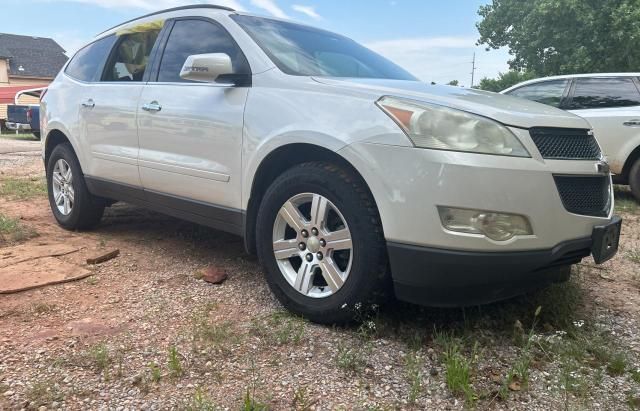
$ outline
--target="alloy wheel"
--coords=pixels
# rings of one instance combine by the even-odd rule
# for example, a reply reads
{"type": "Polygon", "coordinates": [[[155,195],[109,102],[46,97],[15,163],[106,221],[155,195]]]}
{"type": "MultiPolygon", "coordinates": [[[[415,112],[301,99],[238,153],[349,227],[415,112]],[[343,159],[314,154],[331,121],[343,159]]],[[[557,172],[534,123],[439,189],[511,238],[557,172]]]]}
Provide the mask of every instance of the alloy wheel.
{"type": "Polygon", "coordinates": [[[311,193],[303,193],[295,196],[286,201],[279,211],[275,221],[273,232],[273,251],[279,270],[290,285],[300,293],[310,298],[327,298],[340,290],[349,276],[353,259],[353,246],[351,233],[344,217],[338,208],[329,200],[322,195],[311,193]]]}
{"type": "Polygon", "coordinates": [[[59,159],[55,164],[52,175],[52,186],[54,203],[61,214],[65,216],[69,215],[72,211],[75,200],[75,192],[73,186],[73,174],[70,165],[63,159],[59,159]]]}

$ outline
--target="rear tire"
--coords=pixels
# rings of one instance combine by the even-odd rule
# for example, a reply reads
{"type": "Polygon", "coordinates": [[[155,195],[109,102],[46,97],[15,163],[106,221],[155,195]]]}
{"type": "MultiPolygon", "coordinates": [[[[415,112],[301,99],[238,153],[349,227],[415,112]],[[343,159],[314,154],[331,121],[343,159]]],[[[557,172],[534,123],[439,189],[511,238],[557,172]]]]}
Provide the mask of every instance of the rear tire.
{"type": "Polygon", "coordinates": [[[637,159],[631,168],[629,176],[629,183],[631,191],[636,200],[640,203],[640,159],[637,159]]]}
{"type": "Polygon", "coordinates": [[[373,304],[381,303],[391,290],[385,241],[378,212],[371,194],[359,177],[350,172],[331,164],[322,162],[312,162],[296,166],[278,177],[265,194],[257,216],[257,249],[259,258],[264,268],[267,282],[275,296],[288,309],[317,323],[327,324],[344,323],[361,318],[362,312],[373,304]],[[281,254],[276,257],[277,244],[288,240],[291,245],[281,254]],[[296,228],[284,216],[294,215],[299,223],[296,228]],[[284,207],[293,204],[296,209],[289,214],[284,207]],[[330,211],[313,213],[312,209],[324,210],[330,211]],[[283,232],[288,233],[288,237],[281,237],[283,232]]]}
{"type": "Polygon", "coordinates": [[[55,218],[59,225],[68,230],[79,230],[92,228],[100,222],[106,205],[103,200],[94,196],[88,191],[79,162],[70,144],[64,143],[54,148],[49,158],[47,166],[47,186],[50,205],[55,218]]]}

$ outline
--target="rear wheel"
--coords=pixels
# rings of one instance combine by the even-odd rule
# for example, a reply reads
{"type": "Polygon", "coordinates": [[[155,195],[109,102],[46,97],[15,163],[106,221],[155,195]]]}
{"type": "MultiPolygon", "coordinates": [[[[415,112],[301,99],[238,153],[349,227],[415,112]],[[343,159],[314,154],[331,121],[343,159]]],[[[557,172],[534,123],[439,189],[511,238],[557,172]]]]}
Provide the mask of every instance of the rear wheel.
{"type": "Polygon", "coordinates": [[[65,143],[55,147],[50,155],[47,166],[47,184],[49,201],[54,216],[59,224],[63,227],[70,230],[91,228],[99,223],[103,214],[105,205],[103,200],[90,194],[87,188],[77,157],[69,144],[65,143]]]}
{"type": "Polygon", "coordinates": [[[635,161],[635,162],[632,166],[630,171],[629,178],[629,183],[632,193],[637,200],[640,201],[640,158],[635,161]]]}
{"type": "Polygon", "coordinates": [[[387,259],[384,239],[378,214],[370,194],[358,177],[333,165],[319,162],[299,165],[282,174],[266,192],[258,214],[257,225],[257,245],[259,258],[265,269],[267,282],[276,296],[285,307],[318,323],[343,323],[353,319],[356,306],[380,302],[381,298],[389,291],[387,282],[387,259]]]}

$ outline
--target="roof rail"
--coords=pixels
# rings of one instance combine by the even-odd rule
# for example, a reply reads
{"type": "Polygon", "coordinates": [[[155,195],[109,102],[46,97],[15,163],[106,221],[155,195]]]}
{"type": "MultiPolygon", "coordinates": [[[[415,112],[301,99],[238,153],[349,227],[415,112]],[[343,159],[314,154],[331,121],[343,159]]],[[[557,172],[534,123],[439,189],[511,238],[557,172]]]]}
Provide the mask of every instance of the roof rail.
{"type": "Polygon", "coordinates": [[[135,21],[141,19],[149,17],[160,14],[177,11],[193,9],[204,8],[224,10],[226,11],[235,12],[236,10],[229,7],[211,4],[194,4],[190,5],[182,6],[162,10],[151,13],[129,20],[107,29],[102,32],[95,35],[98,36],[113,29],[118,27],[135,21]]]}

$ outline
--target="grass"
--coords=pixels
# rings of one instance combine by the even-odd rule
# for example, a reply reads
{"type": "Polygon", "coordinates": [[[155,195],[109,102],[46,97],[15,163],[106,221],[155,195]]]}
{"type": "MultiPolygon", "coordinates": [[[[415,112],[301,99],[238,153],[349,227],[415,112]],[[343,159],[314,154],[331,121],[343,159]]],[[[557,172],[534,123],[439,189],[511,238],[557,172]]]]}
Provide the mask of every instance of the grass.
{"type": "Polygon", "coordinates": [[[405,374],[409,387],[409,402],[413,405],[422,392],[423,378],[421,360],[417,352],[411,351],[405,358],[405,374]]]}
{"type": "Polygon", "coordinates": [[[269,343],[279,345],[291,344],[298,345],[302,342],[306,328],[306,320],[296,316],[286,311],[279,311],[258,319],[252,322],[252,330],[253,334],[266,339],[269,343]]]}
{"type": "Polygon", "coordinates": [[[41,406],[49,406],[53,402],[58,402],[63,401],[64,397],[58,385],[49,380],[42,381],[39,381],[33,384],[26,392],[26,398],[29,402],[29,406],[35,409],[41,406]]]}
{"type": "Polygon", "coordinates": [[[636,249],[632,249],[634,250],[631,250],[626,253],[626,257],[631,261],[637,264],[640,264],[640,250],[636,249]]]}
{"type": "Polygon", "coordinates": [[[361,372],[367,364],[366,359],[371,349],[370,343],[364,346],[358,345],[349,345],[344,342],[340,342],[337,347],[336,364],[341,370],[355,374],[361,372]]]}
{"type": "Polygon", "coordinates": [[[30,133],[20,133],[16,134],[15,132],[6,132],[8,133],[4,133],[0,134],[0,137],[3,138],[14,140],[27,140],[38,141],[34,135],[30,133]]]}
{"type": "Polygon", "coordinates": [[[634,214],[640,212],[640,203],[633,196],[628,186],[620,186],[618,185],[614,187],[615,203],[615,210],[618,212],[623,212],[630,213],[634,214]]]}
{"type": "Polygon", "coordinates": [[[56,306],[57,305],[44,302],[37,302],[32,305],[33,312],[36,314],[45,314],[53,312],[56,308],[56,306]]]}
{"type": "Polygon", "coordinates": [[[235,332],[231,321],[226,321],[219,324],[211,322],[210,315],[213,310],[218,307],[214,304],[207,304],[204,308],[193,315],[191,322],[192,351],[197,352],[203,346],[209,348],[213,348],[221,350],[225,350],[227,346],[238,342],[240,338],[235,332]]]}
{"type": "Polygon", "coordinates": [[[172,345],[169,349],[168,353],[168,357],[167,364],[171,377],[178,378],[183,375],[184,372],[182,364],[180,359],[180,355],[176,346],[172,345]]]}
{"type": "Polygon", "coordinates": [[[220,409],[214,403],[208,396],[201,388],[197,388],[191,400],[185,407],[186,411],[212,411],[220,409]]]}
{"type": "Polygon", "coordinates": [[[32,178],[7,178],[0,181],[0,196],[20,200],[26,200],[38,197],[45,196],[47,192],[46,182],[44,178],[34,177],[32,178]]]}
{"type": "Polygon", "coordinates": [[[33,229],[24,225],[20,220],[12,218],[0,213],[0,245],[4,242],[21,242],[38,235],[36,231],[33,229]]]}
{"type": "Polygon", "coordinates": [[[434,342],[439,346],[442,351],[442,357],[445,374],[446,384],[453,395],[464,397],[467,406],[472,407],[476,400],[477,396],[471,384],[472,374],[474,373],[479,355],[479,344],[475,343],[469,357],[463,353],[462,339],[454,337],[453,333],[434,331],[434,342]]]}
{"type": "Polygon", "coordinates": [[[99,343],[91,348],[88,353],[88,357],[91,362],[92,366],[97,370],[103,372],[107,372],[112,360],[107,346],[105,343],[99,343]]]}

